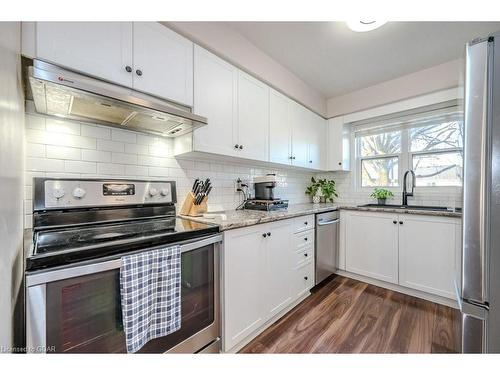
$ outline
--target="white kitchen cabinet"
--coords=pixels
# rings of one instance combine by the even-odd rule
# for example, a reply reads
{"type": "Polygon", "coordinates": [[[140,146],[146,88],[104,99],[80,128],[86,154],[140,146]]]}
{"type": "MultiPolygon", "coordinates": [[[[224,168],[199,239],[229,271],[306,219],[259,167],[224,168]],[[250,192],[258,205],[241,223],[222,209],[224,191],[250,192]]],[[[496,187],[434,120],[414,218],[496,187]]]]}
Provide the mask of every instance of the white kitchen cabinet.
{"type": "Polygon", "coordinates": [[[310,117],[307,109],[299,104],[292,101],[291,106],[291,114],[292,136],[292,164],[300,167],[309,168],[309,150],[310,130],[309,125],[310,121],[310,117]]]}
{"type": "Polygon", "coordinates": [[[346,257],[345,266],[347,271],[384,281],[397,284],[398,282],[398,233],[397,214],[377,213],[357,211],[353,211],[346,215],[345,240],[346,257]]]}
{"type": "MultiPolygon", "coordinates": [[[[224,350],[230,351],[251,337],[274,318],[290,309],[299,298],[304,298],[314,284],[314,233],[308,225],[305,231],[294,233],[295,221],[300,218],[295,218],[226,231],[224,232],[223,277],[223,306],[224,350]],[[312,232],[311,240],[307,247],[293,243],[294,236],[312,232]]],[[[300,219],[306,222],[309,217],[305,216],[300,219]]]]}
{"type": "Polygon", "coordinates": [[[284,309],[292,300],[290,279],[292,278],[292,269],[295,260],[291,249],[291,230],[292,226],[290,220],[276,222],[269,226],[269,232],[271,236],[267,237],[265,254],[266,274],[265,290],[266,294],[266,304],[265,313],[267,318],[274,316],[284,309]]]}
{"type": "Polygon", "coordinates": [[[193,106],[193,43],[189,40],[156,22],[133,22],[134,80],[133,85],[134,89],[190,106],[193,106]]]}
{"type": "Polygon", "coordinates": [[[238,132],[239,157],[255,160],[265,161],[269,161],[269,87],[262,82],[239,70],[238,75],[238,132]]]}
{"type": "Polygon", "coordinates": [[[237,132],[238,110],[237,103],[238,69],[199,46],[195,45],[194,52],[194,113],[208,118],[208,125],[195,130],[193,135],[194,147],[195,151],[207,152],[222,155],[236,156],[238,151],[235,147],[237,140],[237,132]]]}
{"type": "Polygon", "coordinates": [[[55,64],[129,87],[132,87],[133,75],[133,47],[132,43],[133,33],[133,27],[131,22],[37,22],[35,37],[35,57],[55,64]],[[127,73],[127,67],[131,69],[127,73]]]}
{"type": "Polygon", "coordinates": [[[326,133],[327,144],[326,157],[326,170],[331,171],[350,171],[350,130],[349,125],[344,124],[343,116],[328,119],[326,133]]]}
{"type": "Polygon", "coordinates": [[[326,158],[326,122],[323,118],[312,112],[308,112],[310,113],[309,132],[308,159],[309,167],[315,169],[320,170],[325,169],[324,166],[326,158]]]}
{"type": "Polygon", "coordinates": [[[193,43],[162,25],[154,22],[37,22],[35,28],[35,57],[58,65],[147,93],[189,106],[193,105],[193,43]]]}
{"type": "Polygon", "coordinates": [[[461,244],[457,242],[456,232],[461,228],[458,219],[452,219],[444,217],[438,217],[414,215],[399,215],[399,242],[399,284],[411,288],[453,299],[455,298],[454,280],[455,276],[455,267],[460,251],[461,244]]]}
{"type": "Polygon", "coordinates": [[[268,240],[261,235],[268,229],[261,225],[225,232],[224,239],[224,295],[223,299],[224,307],[224,346],[227,351],[246,337],[264,323],[266,306],[265,294],[266,245],[268,240]]]}
{"type": "Polygon", "coordinates": [[[291,118],[290,108],[292,104],[290,99],[275,90],[271,89],[270,92],[270,104],[269,108],[270,112],[270,137],[269,141],[270,153],[270,161],[275,163],[286,164],[291,164],[292,148],[292,131],[290,122],[291,118]]]}

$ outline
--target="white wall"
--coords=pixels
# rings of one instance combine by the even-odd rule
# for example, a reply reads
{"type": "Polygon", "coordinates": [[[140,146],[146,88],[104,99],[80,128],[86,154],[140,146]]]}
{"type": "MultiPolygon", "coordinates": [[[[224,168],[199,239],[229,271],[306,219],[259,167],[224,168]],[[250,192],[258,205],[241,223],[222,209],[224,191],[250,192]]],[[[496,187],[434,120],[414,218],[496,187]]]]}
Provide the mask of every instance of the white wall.
{"type": "Polygon", "coordinates": [[[276,173],[280,179],[276,193],[279,197],[290,199],[290,203],[299,203],[308,202],[308,197],[303,193],[313,173],[305,171],[256,166],[250,162],[242,163],[205,160],[176,159],[173,155],[173,140],[97,125],[92,125],[71,121],[63,121],[40,115],[26,114],[26,151],[25,224],[26,228],[32,227],[32,178],[38,176],[63,177],[163,179],[175,180],[177,184],[178,206],[180,207],[195,178],[211,178],[213,189],[209,197],[209,208],[234,209],[242,200],[242,195],[235,192],[235,181],[239,177],[245,181],[269,173],[276,173]]]}
{"type": "Polygon", "coordinates": [[[327,104],[327,117],[333,117],[363,110],[429,93],[459,86],[464,64],[463,59],[458,59],[391,80],[372,86],[344,95],[328,99],[327,104]]]}
{"type": "Polygon", "coordinates": [[[23,186],[23,135],[24,131],[23,120],[24,109],[20,77],[20,22],[0,22],[0,200],[0,346],[0,353],[5,351],[14,344],[14,316],[18,311],[15,305],[22,299],[20,295],[23,266],[23,210],[22,196],[23,186]]]}
{"type": "Polygon", "coordinates": [[[167,22],[166,25],[226,60],[262,80],[322,116],[326,116],[326,98],[317,90],[309,86],[289,70],[266,54],[238,32],[228,26],[218,22],[167,22]]]}

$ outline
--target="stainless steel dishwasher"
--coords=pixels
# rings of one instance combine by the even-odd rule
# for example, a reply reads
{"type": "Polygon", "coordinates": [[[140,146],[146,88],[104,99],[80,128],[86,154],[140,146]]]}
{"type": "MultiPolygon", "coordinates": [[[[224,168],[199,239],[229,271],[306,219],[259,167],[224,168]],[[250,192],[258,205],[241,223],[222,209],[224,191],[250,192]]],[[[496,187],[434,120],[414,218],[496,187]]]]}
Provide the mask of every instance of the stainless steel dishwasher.
{"type": "Polygon", "coordinates": [[[339,215],[339,210],[325,212],[327,213],[316,214],[316,223],[315,227],[316,232],[315,241],[316,245],[315,254],[315,286],[336,271],[338,263],[339,231],[339,226],[340,222],[339,215]]]}

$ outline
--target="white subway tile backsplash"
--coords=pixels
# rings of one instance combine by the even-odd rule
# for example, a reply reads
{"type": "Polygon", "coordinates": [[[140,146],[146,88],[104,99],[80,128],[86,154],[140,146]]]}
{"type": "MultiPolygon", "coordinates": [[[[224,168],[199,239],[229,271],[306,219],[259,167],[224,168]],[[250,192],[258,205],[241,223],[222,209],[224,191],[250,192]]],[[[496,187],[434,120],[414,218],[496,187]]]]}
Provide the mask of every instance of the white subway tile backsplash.
{"type": "Polygon", "coordinates": [[[121,164],[126,164],[137,165],[138,163],[138,159],[137,155],[132,154],[118,153],[113,152],[112,155],[112,163],[121,164]]]}
{"type": "Polygon", "coordinates": [[[26,128],[31,129],[41,130],[45,130],[45,118],[40,116],[35,116],[26,114],[25,120],[26,122],[26,128]]]}
{"type": "Polygon", "coordinates": [[[31,143],[27,143],[26,146],[26,156],[30,157],[34,157],[43,158],[46,156],[46,146],[42,144],[31,143]]]}
{"type": "Polygon", "coordinates": [[[28,142],[35,143],[50,145],[57,145],[90,149],[96,149],[96,139],[92,138],[62,133],[56,133],[39,130],[31,129],[26,129],[26,139],[28,142]]]}
{"type": "Polygon", "coordinates": [[[98,163],[97,166],[97,173],[101,175],[115,175],[113,176],[119,175],[124,176],[125,174],[125,165],[116,164],[108,163],[98,163]]]}
{"type": "Polygon", "coordinates": [[[49,158],[56,159],[79,160],[81,159],[81,149],[61,146],[48,145],[46,148],[46,157],[49,158]]]}
{"type": "Polygon", "coordinates": [[[74,173],[96,173],[97,171],[96,163],[94,162],[80,161],[71,161],[67,160],[69,161],[65,161],[65,172],[74,173]]]}
{"type": "Polygon", "coordinates": [[[149,167],[149,173],[148,171],[149,176],[156,177],[167,177],[170,175],[169,172],[169,168],[159,167],[149,167]]]}
{"type": "Polygon", "coordinates": [[[107,140],[97,139],[97,150],[107,151],[118,152],[124,152],[124,143],[107,140]]]}
{"type": "Polygon", "coordinates": [[[148,176],[148,167],[139,166],[133,165],[126,165],[125,168],[125,175],[134,176],[148,176]]]}
{"type": "Polygon", "coordinates": [[[92,125],[82,124],[81,125],[81,135],[84,136],[96,138],[103,139],[103,140],[112,138],[111,137],[111,129],[105,127],[92,125]]]}
{"type": "Polygon", "coordinates": [[[148,155],[148,147],[147,145],[137,144],[126,143],[125,146],[125,153],[134,154],[148,155]]]}
{"type": "Polygon", "coordinates": [[[124,131],[116,129],[112,129],[111,137],[113,141],[125,142],[130,143],[136,143],[137,141],[137,134],[129,131],[124,131]]]}
{"type": "Polygon", "coordinates": [[[28,157],[26,160],[26,169],[29,171],[53,172],[64,172],[64,160],[59,160],[40,158],[36,158],[28,157]]]}
{"type": "Polygon", "coordinates": [[[86,161],[103,162],[108,163],[106,162],[111,162],[111,152],[107,151],[91,150],[82,150],[82,160],[86,161]]]}
{"type": "Polygon", "coordinates": [[[45,126],[47,131],[52,132],[63,133],[67,134],[80,135],[80,123],[54,119],[50,118],[45,118],[45,126]]]}

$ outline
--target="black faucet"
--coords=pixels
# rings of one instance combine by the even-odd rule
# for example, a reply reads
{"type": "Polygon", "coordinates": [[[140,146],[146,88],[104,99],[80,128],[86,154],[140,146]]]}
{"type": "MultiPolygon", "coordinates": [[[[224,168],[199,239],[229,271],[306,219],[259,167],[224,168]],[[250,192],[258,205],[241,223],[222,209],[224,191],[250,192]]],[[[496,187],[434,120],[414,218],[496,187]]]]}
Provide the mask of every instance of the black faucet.
{"type": "Polygon", "coordinates": [[[409,196],[413,197],[414,193],[415,183],[416,178],[415,174],[413,170],[409,170],[405,172],[403,180],[403,186],[402,201],[402,205],[407,207],[408,203],[408,196],[409,196]],[[411,193],[407,193],[407,177],[410,172],[412,176],[412,180],[411,193]]]}

